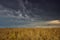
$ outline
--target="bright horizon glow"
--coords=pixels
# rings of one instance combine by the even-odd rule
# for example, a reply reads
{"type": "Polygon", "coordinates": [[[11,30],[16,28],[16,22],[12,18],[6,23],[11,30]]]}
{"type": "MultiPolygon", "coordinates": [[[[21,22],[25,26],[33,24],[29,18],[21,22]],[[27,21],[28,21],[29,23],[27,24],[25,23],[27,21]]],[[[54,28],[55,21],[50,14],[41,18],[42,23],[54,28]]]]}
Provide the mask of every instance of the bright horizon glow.
{"type": "Polygon", "coordinates": [[[60,20],[53,20],[51,21],[46,22],[49,24],[60,24],[60,20]]]}

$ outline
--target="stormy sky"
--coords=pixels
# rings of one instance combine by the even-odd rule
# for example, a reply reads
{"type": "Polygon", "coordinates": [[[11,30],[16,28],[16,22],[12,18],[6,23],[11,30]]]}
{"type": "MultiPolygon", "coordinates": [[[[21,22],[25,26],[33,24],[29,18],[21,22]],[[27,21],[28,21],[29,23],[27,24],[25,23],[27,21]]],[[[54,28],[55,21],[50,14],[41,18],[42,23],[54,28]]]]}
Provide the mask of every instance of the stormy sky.
{"type": "Polygon", "coordinates": [[[58,26],[59,27],[60,26],[60,0],[0,0],[0,26],[6,26],[7,25],[7,26],[10,26],[10,25],[19,25],[20,26],[20,25],[23,25],[26,26],[27,25],[31,27],[33,25],[33,26],[42,26],[43,25],[43,26],[58,26]],[[24,21],[24,20],[28,20],[28,21],[24,21]],[[23,20],[22,23],[21,20],[23,20]],[[55,22],[56,24],[54,24],[55,22]],[[9,24],[12,23],[12,24],[9,24]],[[7,21],[7,20],[9,20],[7,21]],[[52,22],[54,22],[52,23],[52,22]],[[7,16],[7,17],[6,17],[7,16]],[[8,18],[7,18],[8,17],[8,18]],[[32,21],[31,21],[32,20],[32,21]],[[5,23],[6,23],[6,24],[5,23]],[[46,24],[45,24],[46,23],[46,24]]]}

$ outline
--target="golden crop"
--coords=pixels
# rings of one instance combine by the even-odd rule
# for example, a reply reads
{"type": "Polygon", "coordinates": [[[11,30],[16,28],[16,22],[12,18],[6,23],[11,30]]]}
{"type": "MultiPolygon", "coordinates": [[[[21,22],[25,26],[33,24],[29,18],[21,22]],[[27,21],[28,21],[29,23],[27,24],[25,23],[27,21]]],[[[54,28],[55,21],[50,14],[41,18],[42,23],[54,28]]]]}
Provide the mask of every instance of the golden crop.
{"type": "Polygon", "coordinates": [[[0,28],[0,40],[60,40],[60,28],[0,28]]]}

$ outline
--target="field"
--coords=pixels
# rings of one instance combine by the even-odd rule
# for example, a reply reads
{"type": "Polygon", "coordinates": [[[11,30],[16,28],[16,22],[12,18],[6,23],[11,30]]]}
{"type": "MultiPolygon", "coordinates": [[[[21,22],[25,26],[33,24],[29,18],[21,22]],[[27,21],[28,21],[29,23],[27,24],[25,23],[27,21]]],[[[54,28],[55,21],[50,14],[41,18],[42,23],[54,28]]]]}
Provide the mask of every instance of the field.
{"type": "Polygon", "coordinates": [[[60,28],[0,28],[0,40],[60,40],[60,28]]]}

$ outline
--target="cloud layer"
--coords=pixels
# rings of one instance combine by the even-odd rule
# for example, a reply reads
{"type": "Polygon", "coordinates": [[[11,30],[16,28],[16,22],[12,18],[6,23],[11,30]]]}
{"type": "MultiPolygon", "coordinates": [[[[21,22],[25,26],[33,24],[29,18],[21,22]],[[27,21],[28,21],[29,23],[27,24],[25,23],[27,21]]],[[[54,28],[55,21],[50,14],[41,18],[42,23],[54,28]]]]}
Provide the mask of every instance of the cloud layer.
{"type": "Polygon", "coordinates": [[[11,26],[16,27],[59,27],[60,25],[60,5],[59,1],[51,0],[46,1],[48,0],[0,0],[0,26],[7,27],[13,27],[11,26]]]}

